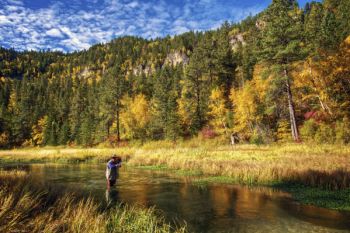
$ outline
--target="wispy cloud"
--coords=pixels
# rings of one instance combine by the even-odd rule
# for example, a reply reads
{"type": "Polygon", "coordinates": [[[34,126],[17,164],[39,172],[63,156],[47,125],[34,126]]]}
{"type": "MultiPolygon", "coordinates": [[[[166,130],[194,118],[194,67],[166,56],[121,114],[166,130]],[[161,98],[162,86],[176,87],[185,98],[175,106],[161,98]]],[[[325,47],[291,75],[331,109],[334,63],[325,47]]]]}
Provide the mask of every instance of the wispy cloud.
{"type": "Polygon", "coordinates": [[[181,0],[177,2],[166,0],[151,0],[147,1],[143,0],[78,0],[52,1],[48,0],[46,5],[35,7],[29,3],[18,0],[1,0],[5,2],[0,5],[0,46],[11,47],[21,50],[30,49],[36,50],[43,49],[52,49],[66,51],[70,51],[86,49],[95,43],[106,42],[116,37],[124,35],[135,35],[150,38],[177,34],[192,30],[205,30],[217,27],[224,21],[239,21],[251,14],[253,15],[259,12],[267,5],[266,1],[254,1],[249,5],[241,5],[243,1],[203,0],[181,0]]]}

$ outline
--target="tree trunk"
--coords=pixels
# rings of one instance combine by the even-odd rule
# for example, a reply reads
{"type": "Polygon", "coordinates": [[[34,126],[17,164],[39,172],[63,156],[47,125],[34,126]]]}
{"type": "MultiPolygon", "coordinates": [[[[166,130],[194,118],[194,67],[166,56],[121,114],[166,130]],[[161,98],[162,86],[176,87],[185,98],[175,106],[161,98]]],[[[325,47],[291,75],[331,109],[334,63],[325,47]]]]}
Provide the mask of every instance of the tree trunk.
{"type": "Polygon", "coordinates": [[[295,116],[295,112],[293,100],[290,86],[288,74],[286,68],[284,68],[284,74],[286,81],[287,94],[288,100],[288,104],[290,116],[290,120],[291,126],[292,136],[294,141],[299,142],[300,140],[299,134],[298,130],[295,116]]]}
{"type": "Polygon", "coordinates": [[[119,108],[120,108],[119,101],[120,100],[117,100],[117,107],[116,116],[117,132],[117,140],[119,143],[120,139],[120,116],[119,111],[120,113],[119,108]]]}
{"type": "Polygon", "coordinates": [[[107,139],[109,139],[110,133],[110,123],[108,119],[106,126],[107,134],[107,139]]]}
{"type": "Polygon", "coordinates": [[[233,132],[230,136],[231,141],[231,145],[234,146],[235,144],[235,135],[233,132]]]}
{"type": "Polygon", "coordinates": [[[201,110],[200,101],[201,95],[200,86],[200,82],[198,74],[197,73],[196,79],[197,77],[196,88],[196,94],[197,100],[196,98],[197,103],[195,104],[197,104],[196,108],[197,114],[196,112],[198,119],[200,126],[202,122],[201,115],[201,110]]]}

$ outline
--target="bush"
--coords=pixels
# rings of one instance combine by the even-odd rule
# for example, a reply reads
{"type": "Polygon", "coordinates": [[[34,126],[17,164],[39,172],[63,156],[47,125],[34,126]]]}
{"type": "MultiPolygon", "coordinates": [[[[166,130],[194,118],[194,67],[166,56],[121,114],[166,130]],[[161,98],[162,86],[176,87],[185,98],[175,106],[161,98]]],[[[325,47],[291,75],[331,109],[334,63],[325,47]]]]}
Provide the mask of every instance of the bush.
{"type": "Polygon", "coordinates": [[[250,143],[257,145],[261,145],[265,143],[264,138],[262,134],[255,131],[252,135],[250,139],[250,143]]]}
{"type": "Polygon", "coordinates": [[[217,134],[214,129],[213,129],[209,127],[206,127],[202,129],[200,133],[200,136],[201,134],[202,138],[207,139],[211,139],[216,137],[217,135],[217,134]]]}
{"type": "Polygon", "coordinates": [[[303,140],[306,141],[310,141],[314,140],[314,138],[318,129],[318,126],[315,120],[311,119],[306,121],[305,121],[303,125],[300,130],[301,135],[303,140]]]}
{"type": "Polygon", "coordinates": [[[324,123],[321,123],[318,128],[315,135],[315,141],[319,143],[334,143],[335,141],[335,133],[334,129],[330,126],[324,123]]]}
{"type": "Polygon", "coordinates": [[[338,121],[336,124],[335,132],[336,136],[336,141],[337,143],[346,144],[350,143],[350,122],[348,118],[344,118],[343,121],[338,121]]]}
{"type": "Polygon", "coordinates": [[[277,135],[277,141],[283,143],[292,141],[291,133],[290,124],[287,120],[282,120],[278,122],[277,135]]]}

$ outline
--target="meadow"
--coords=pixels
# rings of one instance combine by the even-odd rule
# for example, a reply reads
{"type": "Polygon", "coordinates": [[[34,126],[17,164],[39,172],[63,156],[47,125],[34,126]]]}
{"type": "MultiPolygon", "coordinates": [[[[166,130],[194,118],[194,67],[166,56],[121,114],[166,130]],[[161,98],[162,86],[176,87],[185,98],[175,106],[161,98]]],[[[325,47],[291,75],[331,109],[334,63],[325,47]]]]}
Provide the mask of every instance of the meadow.
{"type": "Polygon", "coordinates": [[[338,209],[350,209],[350,199],[347,194],[350,188],[350,146],[337,145],[295,144],[249,145],[251,144],[232,146],[226,145],[214,140],[193,140],[175,143],[163,141],[151,142],[141,145],[136,144],[117,148],[30,148],[4,151],[0,151],[0,162],[51,162],[74,163],[82,162],[93,163],[105,162],[111,154],[121,155],[128,166],[141,167],[148,169],[160,169],[174,171],[174,173],[197,177],[193,182],[204,183],[210,182],[221,183],[235,183],[247,185],[261,185],[278,187],[294,193],[295,197],[302,202],[338,209]],[[321,199],[327,195],[327,200],[321,199]]]}
{"type": "Polygon", "coordinates": [[[120,155],[128,165],[133,166],[163,167],[169,169],[189,171],[212,176],[225,176],[238,183],[249,184],[271,184],[291,182],[295,182],[309,186],[337,190],[350,187],[350,146],[338,145],[289,144],[279,145],[238,145],[234,147],[220,144],[215,141],[195,141],[175,143],[170,142],[152,142],[141,145],[133,145],[115,148],[30,148],[0,151],[0,162],[26,162],[30,163],[39,162],[78,163],[82,162],[91,163],[105,162],[113,154],[120,155]]]}

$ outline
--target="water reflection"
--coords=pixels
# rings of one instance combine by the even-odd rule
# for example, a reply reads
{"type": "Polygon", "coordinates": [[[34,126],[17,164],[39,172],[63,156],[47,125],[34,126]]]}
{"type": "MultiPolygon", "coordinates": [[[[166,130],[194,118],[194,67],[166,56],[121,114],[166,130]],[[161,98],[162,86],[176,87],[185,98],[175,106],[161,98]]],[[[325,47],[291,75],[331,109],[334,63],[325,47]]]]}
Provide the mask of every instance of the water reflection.
{"type": "Polygon", "coordinates": [[[109,208],[115,206],[119,201],[119,193],[117,189],[113,188],[107,188],[106,191],[106,204],[107,208],[109,208]]]}
{"type": "Polygon", "coordinates": [[[89,165],[70,166],[33,165],[30,169],[41,179],[54,184],[61,184],[77,188],[85,195],[92,195],[103,203],[110,207],[122,202],[133,204],[137,203],[146,206],[153,206],[162,211],[168,221],[174,219],[178,222],[186,221],[191,231],[200,232],[308,232],[350,232],[350,217],[349,213],[338,212],[310,206],[301,205],[293,201],[287,193],[268,188],[253,188],[230,185],[210,185],[202,187],[194,186],[189,178],[175,178],[168,174],[160,172],[121,168],[116,187],[106,190],[106,186],[104,174],[104,165],[99,166],[89,165]]]}

